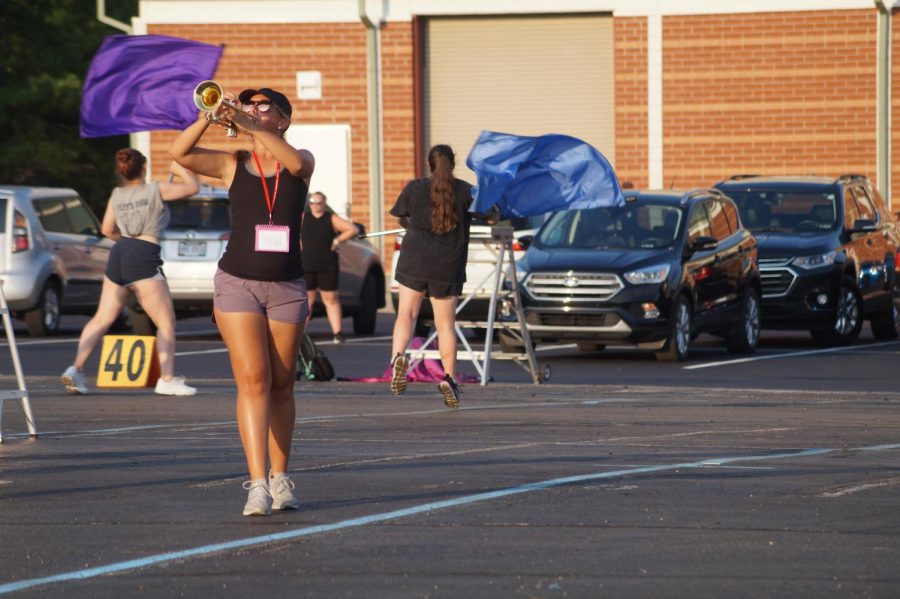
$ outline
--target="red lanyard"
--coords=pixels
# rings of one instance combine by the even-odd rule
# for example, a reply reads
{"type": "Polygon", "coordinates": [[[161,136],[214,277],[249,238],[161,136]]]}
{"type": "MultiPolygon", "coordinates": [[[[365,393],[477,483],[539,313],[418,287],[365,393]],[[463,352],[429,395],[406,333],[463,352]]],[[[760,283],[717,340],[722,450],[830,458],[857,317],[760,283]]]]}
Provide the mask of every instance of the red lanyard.
{"type": "Polygon", "coordinates": [[[274,190],[270,198],[270,195],[264,174],[259,160],[257,155],[254,150],[252,154],[256,164],[269,213],[269,225],[273,222],[272,216],[278,190],[281,166],[280,167],[280,162],[276,162],[276,169],[274,190]]]}

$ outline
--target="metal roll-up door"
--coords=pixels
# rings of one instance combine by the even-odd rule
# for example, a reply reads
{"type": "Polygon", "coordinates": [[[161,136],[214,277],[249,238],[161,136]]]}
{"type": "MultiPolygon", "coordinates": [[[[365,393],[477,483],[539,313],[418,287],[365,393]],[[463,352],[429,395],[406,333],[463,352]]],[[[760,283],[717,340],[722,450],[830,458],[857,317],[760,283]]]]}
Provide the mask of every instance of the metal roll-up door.
{"type": "Polygon", "coordinates": [[[448,17],[431,18],[426,21],[423,64],[424,141],[426,149],[437,143],[448,143],[457,153],[457,176],[475,183],[474,174],[465,167],[465,160],[479,133],[484,129],[524,135],[559,133],[577,137],[593,145],[610,160],[614,155],[614,56],[612,16],[591,14],[558,16],[448,17]]]}

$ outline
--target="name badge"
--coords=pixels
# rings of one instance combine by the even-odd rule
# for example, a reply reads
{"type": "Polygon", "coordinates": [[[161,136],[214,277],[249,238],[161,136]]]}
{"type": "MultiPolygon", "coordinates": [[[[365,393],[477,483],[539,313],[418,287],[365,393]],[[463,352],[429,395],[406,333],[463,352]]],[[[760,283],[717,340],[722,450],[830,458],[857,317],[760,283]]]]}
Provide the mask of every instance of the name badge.
{"type": "Polygon", "coordinates": [[[289,236],[290,226],[268,225],[256,225],[255,230],[255,250],[258,252],[279,252],[284,253],[289,252],[289,236]]]}

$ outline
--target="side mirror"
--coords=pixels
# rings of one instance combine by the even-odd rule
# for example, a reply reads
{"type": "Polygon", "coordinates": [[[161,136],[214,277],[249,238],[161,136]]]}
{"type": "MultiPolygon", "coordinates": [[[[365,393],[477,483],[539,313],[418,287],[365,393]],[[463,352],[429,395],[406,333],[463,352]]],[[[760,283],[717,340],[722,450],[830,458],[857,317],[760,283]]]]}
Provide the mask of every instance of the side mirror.
{"type": "Polygon", "coordinates": [[[858,219],[854,221],[852,228],[848,231],[851,233],[863,233],[872,232],[877,230],[877,226],[876,222],[870,219],[858,219]]]}
{"type": "Polygon", "coordinates": [[[707,236],[700,236],[691,241],[688,249],[692,252],[711,250],[715,249],[719,243],[715,238],[707,236]]]}
{"type": "Polygon", "coordinates": [[[513,250],[527,250],[530,246],[534,240],[534,235],[524,235],[516,239],[516,240],[513,246],[513,250]]]}

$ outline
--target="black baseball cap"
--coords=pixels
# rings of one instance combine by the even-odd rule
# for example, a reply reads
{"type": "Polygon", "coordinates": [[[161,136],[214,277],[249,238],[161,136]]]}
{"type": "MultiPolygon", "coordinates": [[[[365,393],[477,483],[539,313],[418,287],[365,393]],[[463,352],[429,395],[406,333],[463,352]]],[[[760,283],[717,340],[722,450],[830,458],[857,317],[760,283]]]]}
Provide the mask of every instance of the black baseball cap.
{"type": "Polygon", "coordinates": [[[263,95],[270,100],[288,117],[292,117],[292,106],[287,97],[283,94],[270,88],[262,88],[258,89],[246,89],[239,94],[238,99],[243,103],[248,102],[253,96],[258,94],[263,95]]]}

